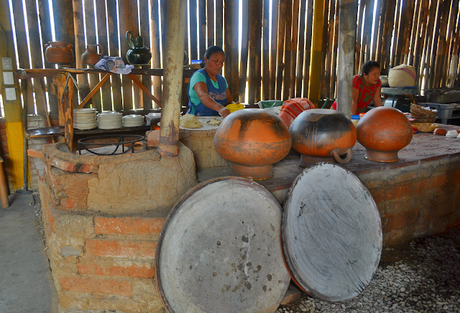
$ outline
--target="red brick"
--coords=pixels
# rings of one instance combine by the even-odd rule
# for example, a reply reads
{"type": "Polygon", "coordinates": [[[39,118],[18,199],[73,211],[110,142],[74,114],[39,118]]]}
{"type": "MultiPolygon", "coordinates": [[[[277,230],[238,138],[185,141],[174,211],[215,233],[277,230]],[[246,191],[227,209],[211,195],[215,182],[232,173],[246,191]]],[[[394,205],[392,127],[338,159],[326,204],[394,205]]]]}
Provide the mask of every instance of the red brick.
{"type": "Polygon", "coordinates": [[[96,234],[127,234],[131,235],[150,234],[159,234],[164,223],[166,219],[162,218],[151,218],[129,217],[117,218],[95,217],[95,230],[96,234]]]}
{"type": "Polygon", "coordinates": [[[79,273],[83,275],[92,275],[115,276],[126,276],[138,278],[153,278],[155,275],[155,271],[154,267],[142,266],[137,265],[125,266],[121,266],[113,265],[109,266],[105,265],[101,265],[94,263],[87,263],[83,264],[79,264],[77,265],[79,273]]]}
{"type": "Polygon", "coordinates": [[[110,280],[95,278],[88,278],[76,276],[68,276],[59,278],[59,282],[62,288],[67,291],[74,291],[88,293],[95,293],[110,294],[126,296],[131,296],[132,292],[132,286],[130,282],[124,281],[110,280]]]}
{"type": "Polygon", "coordinates": [[[86,250],[88,255],[104,257],[118,257],[141,258],[154,258],[156,246],[156,242],[148,241],[133,241],[117,240],[95,239],[88,239],[86,242],[86,250]]]}
{"type": "Polygon", "coordinates": [[[397,214],[388,214],[383,216],[384,219],[383,224],[384,229],[383,230],[384,233],[388,232],[393,229],[399,229],[416,223],[418,219],[420,209],[416,208],[409,211],[402,212],[397,214]]]}

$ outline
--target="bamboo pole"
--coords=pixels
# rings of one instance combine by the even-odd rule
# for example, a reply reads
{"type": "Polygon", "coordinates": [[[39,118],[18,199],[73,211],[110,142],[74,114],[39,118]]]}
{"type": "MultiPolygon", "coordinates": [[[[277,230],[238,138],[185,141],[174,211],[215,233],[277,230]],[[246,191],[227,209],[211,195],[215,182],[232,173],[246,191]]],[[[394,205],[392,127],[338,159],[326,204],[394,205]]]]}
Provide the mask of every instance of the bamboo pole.
{"type": "Polygon", "coordinates": [[[185,29],[186,4],[185,0],[169,0],[166,14],[167,22],[166,29],[168,40],[166,44],[164,74],[164,106],[162,109],[159,147],[159,151],[162,156],[178,156],[179,152],[178,148],[179,136],[180,101],[183,76],[183,57],[185,29]]]}
{"type": "Polygon", "coordinates": [[[351,116],[352,102],[352,83],[354,71],[354,60],[355,48],[354,44],[356,41],[355,35],[356,21],[356,14],[357,8],[356,1],[340,0],[339,3],[339,50],[338,54],[339,64],[337,82],[337,109],[349,117],[351,116]]]}

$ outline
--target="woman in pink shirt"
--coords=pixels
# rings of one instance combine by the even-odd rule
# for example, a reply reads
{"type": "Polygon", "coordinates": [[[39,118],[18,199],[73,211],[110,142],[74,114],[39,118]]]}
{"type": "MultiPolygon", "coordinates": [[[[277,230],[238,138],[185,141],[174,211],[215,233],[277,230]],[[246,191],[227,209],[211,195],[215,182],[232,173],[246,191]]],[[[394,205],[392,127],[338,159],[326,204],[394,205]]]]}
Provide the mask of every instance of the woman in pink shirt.
{"type": "MultiPolygon", "coordinates": [[[[381,93],[381,82],[379,78],[380,74],[380,66],[378,62],[374,61],[368,61],[363,64],[361,74],[359,75],[355,75],[353,79],[352,102],[352,115],[366,112],[367,108],[372,100],[374,107],[382,106],[381,93]]],[[[336,110],[337,106],[335,101],[330,108],[336,110]]]]}

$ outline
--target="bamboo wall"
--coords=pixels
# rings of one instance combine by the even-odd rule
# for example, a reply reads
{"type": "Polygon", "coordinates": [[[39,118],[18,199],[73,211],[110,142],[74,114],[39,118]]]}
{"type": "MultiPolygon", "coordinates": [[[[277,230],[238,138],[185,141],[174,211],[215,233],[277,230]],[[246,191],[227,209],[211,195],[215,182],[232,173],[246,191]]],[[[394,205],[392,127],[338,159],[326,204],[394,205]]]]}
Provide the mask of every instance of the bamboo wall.
{"type": "MultiPolygon", "coordinates": [[[[321,80],[317,98],[335,98],[336,90],[338,28],[338,0],[324,0],[323,50],[321,64],[310,64],[313,6],[313,0],[187,0],[187,30],[185,46],[189,59],[201,59],[206,48],[211,45],[221,45],[227,54],[224,72],[234,98],[246,103],[256,103],[260,100],[308,97],[310,80],[321,80]],[[310,66],[321,67],[320,77],[309,77],[310,66]]],[[[0,0],[9,2],[14,22],[18,68],[54,68],[58,66],[46,62],[44,58],[44,45],[53,39],[73,43],[75,50],[75,63],[71,67],[82,68],[80,57],[85,50],[86,44],[100,44],[107,55],[124,57],[128,49],[125,37],[126,30],[130,30],[135,36],[140,35],[153,54],[150,67],[162,68],[162,54],[167,38],[164,19],[167,0],[51,0],[51,9],[47,0],[0,0]],[[52,37],[54,24],[55,39],[52,37]]],[[[458,86],[460,29],[459,0],[362,0],[358,2],[355,73],[359,73],[362,63],[371,58],[381,63],[382,74],[386,74],[389,68],[403,63],[415,66],[418,72],[418,86],[422,91],[430,88],[458,86]]],[[[114,75],[93,98],[91,105],[98,109],[123,111],[151,109],[155,104],[132,84],[131,80],[119,75],[114,75]]],[[[57,114],[58,106],[53,85],[48,78],[21,81],[21,91],[29,113],[43,114],[47,112],[57,114]]],[[[80,87],[79,95],[82,99],[101,77],[96,74],[77,76],[80,87]]],[[[161,77],[139,77],[157,98],[161,98],[161,77]]]]}

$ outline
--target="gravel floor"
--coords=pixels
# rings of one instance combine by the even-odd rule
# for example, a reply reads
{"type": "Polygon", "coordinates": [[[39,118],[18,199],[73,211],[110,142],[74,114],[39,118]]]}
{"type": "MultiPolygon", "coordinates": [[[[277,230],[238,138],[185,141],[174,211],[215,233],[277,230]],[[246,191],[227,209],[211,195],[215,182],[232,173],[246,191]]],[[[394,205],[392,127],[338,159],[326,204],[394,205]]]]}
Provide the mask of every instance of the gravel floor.
{"type": "Polygon", "coordinates": [[[286,306],[280,306],[276,313],[295,312],[346,312],[355,313],[362,312],[385,313],[434,312],[460,312],[460,227],[441,236],[417,239],[404,246],[385,250],[383,252],[381,262],[373,279],[366,289],[358,296],[348,301],[332,303],[313,298],[303,292],[301,298],[297,303],[286,306]]]}

